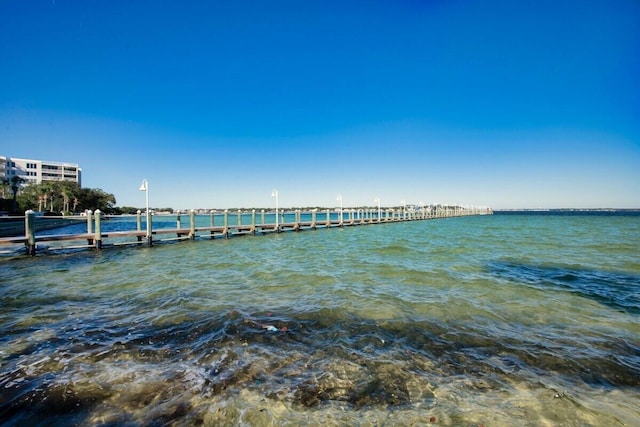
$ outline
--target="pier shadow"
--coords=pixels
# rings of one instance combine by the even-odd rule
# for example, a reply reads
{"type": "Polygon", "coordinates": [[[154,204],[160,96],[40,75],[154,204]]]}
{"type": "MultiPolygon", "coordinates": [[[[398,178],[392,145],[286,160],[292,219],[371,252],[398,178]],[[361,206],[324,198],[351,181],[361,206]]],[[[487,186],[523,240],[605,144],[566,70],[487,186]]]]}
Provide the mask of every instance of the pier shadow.
{"type": "Polygon", "coordinates": [[[495,276],[537,289],[570,292],[583,297],[591,299],[618,311],[636,315],[640,314],[640,275],[609,271],[558,265],[539,265],[506,261],[495,261],[487,264],[486,268],[488,272],[495,276]]]}

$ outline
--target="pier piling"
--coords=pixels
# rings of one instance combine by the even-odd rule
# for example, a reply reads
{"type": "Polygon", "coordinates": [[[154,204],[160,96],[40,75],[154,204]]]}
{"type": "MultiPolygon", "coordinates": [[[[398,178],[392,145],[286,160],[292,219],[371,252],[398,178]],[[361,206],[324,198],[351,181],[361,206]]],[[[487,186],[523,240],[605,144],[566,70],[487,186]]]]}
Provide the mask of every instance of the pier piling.
{"type": "MultiPolygon", "coordinates": [[[[136,217],[136,226],[137,231],[141,231],[142,229],[141,210],[137,210],[136,217]]],[[[137,237],[137,241],[140,242],[142,241],[142,236],[138,235],[137,237]]]]}
{"type": "Polygon", "coordinates": [[[101,223],[102,213],[99,209],[95,211],[95,246],[98,250],[102,249],[102,244],[101,223]]]}
{"type": "Polygon", "coordinates": [[[27,254],[31,256],[34,256],[36,252],[35,229],[35,214],[33,210],[27,210],[25,217],[25,223],[26,241],[25,243],[27,254]]]}
{"type": "Polygon", "coordinates": [[[195,240],[195,210],[191,209],[189,213],[190,221],[190,231],[189,236],[190,240],[195,240]]]}
{"type": "Polygon", "coordinates": [[[228,211],[229,210],[225,209],[224,214],[224,221],[223,234],[225,239],[230,237],[229,236],[228,219],[228,211]]]}
{"type": "MultiPolygon", "coordinates": [[[[93,220],[93,212],[90,210],[86,210],[85,213],[86,213],[87,221],[87,234],[90,235],[92,234],[93,220]]],[[[92,246],[94,242],[92,238],[87,238],[87,242],[89,246],[92,246]]]]}
{"type": "Polygon", "coordinates": [[[256,210],[254,209],[252,209],[251,216],[252,221],[251,222],[251,233],[254,234],[255,234],[256,226],[256,210]]]}

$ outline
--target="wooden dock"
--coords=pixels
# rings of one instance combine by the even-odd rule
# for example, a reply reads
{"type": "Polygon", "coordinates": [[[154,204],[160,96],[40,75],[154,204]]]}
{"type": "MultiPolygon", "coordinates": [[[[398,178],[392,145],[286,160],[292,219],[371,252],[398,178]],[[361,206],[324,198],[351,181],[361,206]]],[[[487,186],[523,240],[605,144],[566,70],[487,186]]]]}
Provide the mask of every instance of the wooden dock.
{"type": "MultiPolygon", "coordinates": [[[[128,245],[145,245],[152,246],[157,243],[180,240],[213,239],[221,238],[225,239],[246,235],[260,235],[275,233],[343,227],[427,220],[463,216],[492,214],[491,210],[486,208],[449,207],[445,208],[408,210],[402,209],[348,209],[337,211],[326,210],[322,211],[314,210],[304,212],[297,210],[282,214],[282,222],[277,215],[275,223],[265,222],[265,210],[257,216],[255,210],[244,212],[238,211],[237,216],[226,210],[221,212],[209,211],[210,224],[206,226],[196,226],[196,213],[192,210],[185,215],[189,220],[188,227],[182,227],[182,214],[176,214],[176,228],[153,228],[154,215],[138,213],[136,219],[136,230],[102,232],[102,227],[105,216],[99,211],[85,213],[86,232],[71,234],[38,234],[35,225],[35,214],[31,211],[26,212],[24,218],[24,235],[12,237],[0,237],[0,246],[8,249],[3,252],[15,255],[21,253],[33,256],[38,253],[61,249],[92,249],[99,250],[109,247],[128,245]],[[242,219],[250,216],[250,222],[245,224],[242,219]],[[236,220],[234,225],[229,222],[230,216],[236,220]],[[222,224],[215,224],[221,217],[222,224]],[[283,220],[287,217],[294,217],[288,221],[283,220]],[[144,216],[150,221],[141,221],[144,216]],[[145,229],[141,226],[145,222],[145,229]]],[[[163,216],[157,216],[155,222],[163,216]]]]}

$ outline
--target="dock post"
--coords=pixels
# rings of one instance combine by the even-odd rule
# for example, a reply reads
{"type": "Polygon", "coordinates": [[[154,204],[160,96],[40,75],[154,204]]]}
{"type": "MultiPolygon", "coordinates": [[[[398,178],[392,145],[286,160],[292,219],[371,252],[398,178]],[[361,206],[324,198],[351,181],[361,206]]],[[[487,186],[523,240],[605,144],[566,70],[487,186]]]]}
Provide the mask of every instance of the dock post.
{"type": "Polygon", "coordinates": [[[182,235],[182,233],[180,233],[181,227],[182,229],[181,218],[181,212],[182,211],[178,210],[176,212],[176,222],[177,236],[179,239],[182,235]]]}
{"type": "Polygon", "coordinates": [[[98,250],[102,249],[101,223],[101,219],[102,213],[98,208],[95,212],[95,245],[98,250]]]}
{"type": "Polygon", "coordinates": [[[215,212],[214,210],[210,210],[210,225],[211,229],[210,234],[212,240],[215,238],[213,229],[215,225],[214,226],[215,220],[215,212]]]}
{"type": "Polygon", "coordinates": [[[299,231],[300,217],[300,209],[296,209],[295,211],[294,222],[294,231],[299,231]]]}
{"type": "Polygon", "coordinates": [[[255,234],[256,224],[256,213],[255,209],[252,209],[251,218],[252,218],[251,229],[252,234],[255,234]]]}
{"type": "Polygon", "coordinates": [[[87,219],[87,234],[92,234],[93,230],[92,225],[92,216],[93,212],[90,210],[86,210],[85,212],[87,219]]]}
{"type": "Polygon", "coordinates": [[[314,229],[316,228],[316,215],[317,209],[312,209],[312,217],[311,228],[314,229]]]}
{"type": "Polygon", "coordinates": [[[327,228],[331,228],[330,217],[330,211],[328,208],[326,211],[326,223],[327,228]]]}
{"type": "MultiPolygon", "coordinates": [[[[141,231],[142,230],[141,219],[141,210],[137,210],[136,219],[137,231],[141,231]]],[[[137,237],[137,241],[140,242],[141,242],[142,238],[142,236],[138,235],[137,237]]]]}
{"type": "Polygon", "coordinates": [[[148,246],[152,246],[153,245],[152,234],[152,217],[151,210],[150,208],[146,210],[146,224],[147,232],[146,237],[148,246]]]}
{"type": "Polygon", "coordinates": [[[194,240],[195,238],[195,210],[193,209],[191,209],[189,213],[190,219],[190,231],[189,236],[190,240],[194,240]]]}
{"type": "MultiPolygon", "coordinates": [[[[90,235],[93,233],[92,223],[93,217],[92,219],[93,213],[91,210],[86,210],[85,213],[86,213],[87,221],[87,234],[90,235]]],[[[94,242],[92,238],[87,238],[87,242],[89,246],[93,245],[94,242]]]]}
{"type": "Polygon", "coordinates": [[[35,229],[35,212],[32,210],[27,210],[25,213],[25,233],[26,241],[25,243],[27,255],[32,256],[36,254],[35,229]]]}
{"type": "Polygon", "coordinates": [[[226,240],[229,236],[228,225],[228,209],[225,209],[224,212],[224,224],[223,231],[224,237],[226,240]]]}
{"type": "Polygon", "coordinates": [[[264,225],[265,221],[265,211],[263,208],[261,211],[261,225],[264,225]]]}

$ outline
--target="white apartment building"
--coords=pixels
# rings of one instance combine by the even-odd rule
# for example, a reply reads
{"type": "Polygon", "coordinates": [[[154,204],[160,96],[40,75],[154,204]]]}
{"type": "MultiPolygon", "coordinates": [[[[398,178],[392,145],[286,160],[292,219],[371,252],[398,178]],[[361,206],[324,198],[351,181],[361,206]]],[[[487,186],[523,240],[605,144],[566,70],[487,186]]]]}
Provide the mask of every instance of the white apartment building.
{"type": "Polygon", "coordinates": [[[12,158],[4,156],[0,156],[0,180],[6,179],[9,180],[14,176],[18,176],[22,178],[25,183],[33,183],[38,184],[49,181],[68,181],[77,182],[81,187],[81,169],[77,164],[18,158],[12,158]]]}

